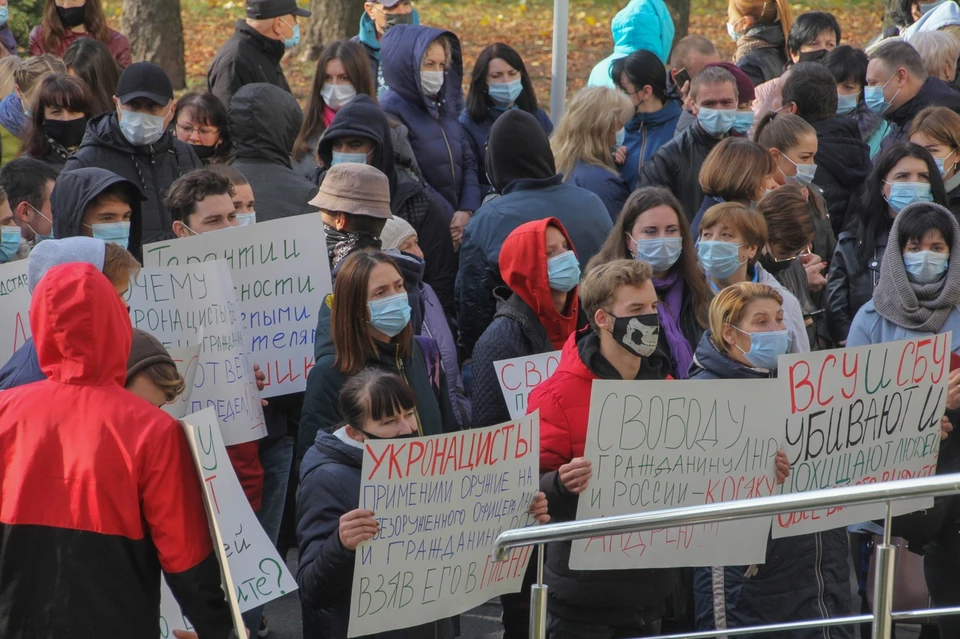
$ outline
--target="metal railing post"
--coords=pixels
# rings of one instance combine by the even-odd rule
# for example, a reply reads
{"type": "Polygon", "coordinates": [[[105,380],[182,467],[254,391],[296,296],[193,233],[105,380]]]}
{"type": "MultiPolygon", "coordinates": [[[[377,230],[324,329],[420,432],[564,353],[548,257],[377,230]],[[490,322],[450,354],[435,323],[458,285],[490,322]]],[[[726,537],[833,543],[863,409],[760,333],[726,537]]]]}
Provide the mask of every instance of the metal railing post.
{"type": "Polygon", "coordinates": [[[876,577],[874,585],[874,596],[873,605],[874,619],[872,629],[872,639],[891,639],[893,625],[892,614],[896,552],[896,547],[891,544],[892,508],[892,501],[888,501],[884,528],[883,543],[875,546],[873,551],[876,555],[876,577]]]}
{"type": "Polygon", "coordinates": [[[548,588],[543,582],[543,572],[545,549],[545,544],[540,543],[537,547],[537,583],[531,587],[530,626],[530,639],[546,639],[547,626],[547,602],[548,588]]]}

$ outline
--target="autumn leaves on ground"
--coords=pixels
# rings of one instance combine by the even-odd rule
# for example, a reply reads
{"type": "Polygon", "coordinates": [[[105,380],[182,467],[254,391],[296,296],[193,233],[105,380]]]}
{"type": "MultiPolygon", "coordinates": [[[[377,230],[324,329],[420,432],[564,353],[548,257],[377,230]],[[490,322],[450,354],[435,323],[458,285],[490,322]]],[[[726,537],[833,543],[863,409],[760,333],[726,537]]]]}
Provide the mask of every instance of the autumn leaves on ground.
{"type": "MultiPolygon", "coordinates": [[[[515,47],[522,54],[542,104],[549,105],[553,14],[551,0],[414,0],[423,24],[445,28],[457,33],[462,40],[467,76],[474,60],[485,45],[502,40],[515,47]]],[[[244,0],[181,0],[186,44],[188,81],[191,87],[204,87],[206,70],[217,49],[230,35],[235,20],[243,15],[244,0]]],[[[593,65],[612,51],[610,21],[616,12],[626,4],[626,0],[570,0],[568,95],[583,86],[593,65]]],[[[880,31],[882,0],[809,0],[792,6],[795,15],[810,9],[830,11],[837,17],[843,29],[843,41],[861,47],[880,31]]],[[[724,0],[692,0],[690,32],[702,34],[712,39],[726,56],[732,56],[733,45],[726,32],[726,4],[724,0]]],[[[315,64],[299,62],[295,56],[287,56],[283,63],[296,96],[303,101],[308,93],[315,69],[315,64]]],[[[107,3],[119,6],[119,0],[113,0],[107,3]]]]}

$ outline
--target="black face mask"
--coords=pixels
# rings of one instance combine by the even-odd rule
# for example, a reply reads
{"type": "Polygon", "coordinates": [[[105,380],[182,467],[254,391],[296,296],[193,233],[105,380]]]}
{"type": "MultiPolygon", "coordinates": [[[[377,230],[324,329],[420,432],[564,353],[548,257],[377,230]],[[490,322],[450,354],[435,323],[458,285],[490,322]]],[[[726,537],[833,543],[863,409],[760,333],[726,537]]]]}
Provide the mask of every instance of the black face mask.
{"type": "Polygon", "coordinates": [[[84,24],[85,12],[85,6],[66,8],[58,6],[57,5],[56,10],[63,25],[70,29],[84,24]]]}
{"type": "Polygon", "coordinates": [[[49,138],[66,148],[74,148],[79,146],[83,138],[86,129],[87,121],[86,116],[78,119],[68,121],[52,120],[45,120],[42,125],[42,129],[45,135],[49,138]]]}
{"type": "Polygon", "coordinates": [[[200,160],[205,160],[209,159],[215,155],[217,151],[218,145],[206,146],[208,145],[191,145],[200,160]]]}
{"type": "Polygon", "coordinates": [[[818,50],[799,53],[799,62],[813,62],[817,63],[821,62],[828,52],[825,48],[818,50]]]}
{"type": "Polygon", "coordinates": [[[414,16],[412,10],[410,13],[404,14],[385,14],[385,24],[383,30],[384,34],[394,26],[404,24],[411,25],[414,21],[414,16]]]}
{"type": "Polygon", "coordinates": [[[626,350],[639,357],[649,357],[655,352],[659,337],[660,326],[658,313],[653,313],[622,317],[617,317],[609,314],[616,319],[611,333],[614,339],[626,350]]]}
{"type": "Polygon", "coordinates": [[[764,270],[773,275],[778,274],[788,269],[794,260],[777,261],[768,254],[761,254],[758,260],[764,270]]]}

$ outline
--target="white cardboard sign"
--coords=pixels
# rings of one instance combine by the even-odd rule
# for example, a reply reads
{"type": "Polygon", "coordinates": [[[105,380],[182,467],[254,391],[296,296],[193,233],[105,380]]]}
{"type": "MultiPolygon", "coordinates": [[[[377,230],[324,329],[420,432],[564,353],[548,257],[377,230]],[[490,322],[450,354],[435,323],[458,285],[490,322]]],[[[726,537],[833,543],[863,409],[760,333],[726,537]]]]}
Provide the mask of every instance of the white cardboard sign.
{"type": "Polygon", "coordinates": [[[552,375],[556,370],[561,360],[561,351],[555,351],[493,362],[503,396],[511,419],[518,419],[526,414],[529,394],[537,386],[552,375]]]}
{"type": "Polygon", "coordinates": [[[27,259],[0,265],[0,366],[4,365],[18,348],[32,336],[29,318],[31,295],[28,288],[27,259]]]}

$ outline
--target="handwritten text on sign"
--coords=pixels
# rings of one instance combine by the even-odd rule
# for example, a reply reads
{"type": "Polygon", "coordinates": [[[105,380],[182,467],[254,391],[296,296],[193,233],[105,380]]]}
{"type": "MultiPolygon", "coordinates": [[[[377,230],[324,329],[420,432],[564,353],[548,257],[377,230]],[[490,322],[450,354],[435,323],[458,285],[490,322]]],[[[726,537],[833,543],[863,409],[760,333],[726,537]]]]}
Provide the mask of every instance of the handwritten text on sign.
{"type": "Polygon", "coordinates": [[[6,363],[17,349],[24,344],[31,335],[31,328],[29,322],[29,312],[31,297],[28,287],[27,268],[27,260],[21,260],[0,265],[0,366],[6,363]]]}
{"type": "Polygon", "coordinates": [[[367,441],[363,459],[360,508],[373,510],[380,525],[378,536],[357,548],[348,636],[353,637],[413,626],[456,615],[501,594],[519,592],[529,558],[529,548],[514,550],[509,562],[495,563],[489,555],[496,537],[504,530],[532,525],[535,519],[526,512],[539,489],[539,417],[536,413],[502,425],[451,434],[411,439],[367,441]]]}
{"type": "Polygon", "coordinates": [[[323,242],[324,234],[322,218],[319,214],[308,214],[186,238],[150,244],[144,247],[144,266],[170,266],[222,259],[230,265],[240,307],[240,318],[247,337],[246,349],[267,376],[263,397],[268,397],[304,391],[308,372],[314,364],[314,335],[317,323],[316,314],[326,294],[333,292],[326,252],[315,248],[323,242]]]}
{"type": "Polygon", "coordinates": [[[531,391],[555,372],[559,364],[561,352],[557,351],[493,362],[504,399],[510,415],[511,419],[518,419],[526,413],[528,397],[531,391]]]}
{"type": "MultiPolygon", "coordinates": [[[[944,415],[952,337],[949,334],[847,349],[785,356],[779,359],[779,381],[788,408],[779,432],[793,469],[783,491],[798,493],[831,487],[863,484],[934,475],[939,447],[940,418],[944,415]]],[[[831,529],[885,516],[886,505],[881,504],[784,514],[773,519],[773,538],[778,538],[831,529]]],[[[932,499],[893,503],[896,515],[932,506],[932,499]]]]}
{"type": "Polygon", "coordinates": [[[215,407],[226,444],[233,445],[262,438],[266,433],[260,396],[248,355],[238,306],[229,268],[225,262],[216,261],[182,266],[142,269],[132,283],[127,295],[132,325],[151,333],[166,346],[175,348],[200,344],[201,349],[194,376],[193,388],[190,392],[190,412],[197,412],[208,407],[215,407]]]}
{"type": "MultiPolygon", "coordinates": [[[[584,456],[592,462],[593,475],[579,499],[577,520],[723,502],[772,495],[775,491],[776,421],[774,417],[776,380],[660,381],[650,382],[594,381],[584,456]]],[[[574,541],[569,566],[578,570],[658,568],[712,565],[720,555],[728,565],[763,563],[770,524],[769,517],[710,525],[681,527],[574,541]]]]}

